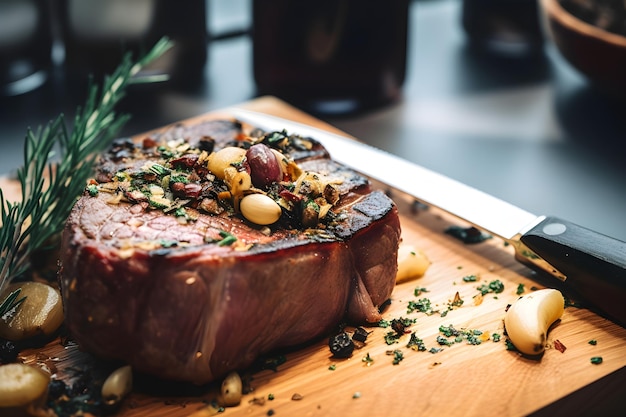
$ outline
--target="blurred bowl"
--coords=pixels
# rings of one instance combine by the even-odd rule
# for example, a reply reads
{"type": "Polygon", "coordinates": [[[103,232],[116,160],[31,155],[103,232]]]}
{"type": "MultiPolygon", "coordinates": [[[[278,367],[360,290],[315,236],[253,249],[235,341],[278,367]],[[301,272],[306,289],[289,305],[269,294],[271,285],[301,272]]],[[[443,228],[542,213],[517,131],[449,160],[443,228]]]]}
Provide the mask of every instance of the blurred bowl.
{"type": "Polygon", "coordinates": [[[607,31],[584,21],[564,9],[559,0],[541,0],[541,6],[547,32],[563,57],[575,68],[588,77],[591,82],[611,94],[626,98],[626,36],[607,31]]]}

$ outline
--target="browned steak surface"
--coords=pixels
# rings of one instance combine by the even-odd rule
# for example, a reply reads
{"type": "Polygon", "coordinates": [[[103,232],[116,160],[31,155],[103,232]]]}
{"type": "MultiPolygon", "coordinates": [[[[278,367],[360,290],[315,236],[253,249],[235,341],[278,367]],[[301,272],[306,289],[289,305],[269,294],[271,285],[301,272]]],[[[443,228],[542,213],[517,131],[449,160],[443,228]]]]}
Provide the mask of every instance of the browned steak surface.
{"type": "Polygon", "coordinates": [[[317,206],[329,209],[312,223],[304,220],[303,207],[311,201],[294,191],[306,183],[286,178],[261,192],[254,185],[242,195],[259,192],[281,201],[282,215],[276,222],[266,225],[253,224],[237,208],[237,195],[207,169],[206,156],[232,145],[246,148],[253,142],[269,136],[242,130],[240,124],[229,121],[215,121],[192,126],[176,126],[165,132],[148,137],[138,144],[119,140],[103,158],[96,178],[76,204],[68,220],[63,237],[60,276],[68,329],[83,349],[103,357],[124,360],[140,371],[168,379],[205,383],[252,364],[258,356],[280,348],[298,345],[328,334],[344,319],[358,325],[380,321],[378,309],[390,296],[395,283],[400,227],[396,206],[384,193],[371,190],[368,180],[331,160],[320,144],[305,138],[282,139],[282,154],[294,159],[301,179],[313,171],[338,194],[336,198],[316,197],[317,206]]]}

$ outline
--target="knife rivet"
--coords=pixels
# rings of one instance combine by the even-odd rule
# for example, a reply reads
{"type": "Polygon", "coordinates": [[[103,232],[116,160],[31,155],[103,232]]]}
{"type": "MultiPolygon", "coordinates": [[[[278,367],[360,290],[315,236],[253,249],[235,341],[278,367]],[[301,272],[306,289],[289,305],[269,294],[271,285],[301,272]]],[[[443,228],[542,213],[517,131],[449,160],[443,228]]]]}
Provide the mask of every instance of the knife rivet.
{"type": "Polygon", "coordinates": [[[560,223],[552,223],[545,225],[543,228],[543,232],[548,235],[559,235],[565,232],[567,228],[564,224],[560,223]]]}

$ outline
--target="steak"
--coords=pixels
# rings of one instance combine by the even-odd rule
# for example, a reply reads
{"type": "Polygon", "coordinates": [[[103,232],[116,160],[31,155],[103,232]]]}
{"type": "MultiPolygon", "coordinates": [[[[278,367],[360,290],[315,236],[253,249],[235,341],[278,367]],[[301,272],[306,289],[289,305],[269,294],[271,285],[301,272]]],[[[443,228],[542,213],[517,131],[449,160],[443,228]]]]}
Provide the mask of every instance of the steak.
{"type": "Polygon", "coordinates": [[[282,132],[263,132],[230,120],[213,120],[190,125],[181,124],[136,140],[117,140],[100,159],[94,179],[74,206],[63,233],[59,274],[64,304],[66,328],[82,349],[97,356],[125,361],[136,370],[162,378],[201,384],[216,380],[232,370],[244,370],[260,356],[279,349],[300,345],[330,334],[343,322],[372,325],[381,319],[379,308],[389,299],[395,284],[400,227],[396,205],[381,191],[372,190],[368,179],[333,161],[323,147],[313,139],[282,132]],[[256,178],[249,151],[256,144],[265,146],[260,154],[281,160],[279,180],[237,189],[240,183],[208,169],[223,148],[246,150],[247,159],[228,165],[236,179],[256,178]],[[273,223],[257,224],[245,217],[243,202],[250,193],[268,196],[278,203],[280,217],[273,223]]]}

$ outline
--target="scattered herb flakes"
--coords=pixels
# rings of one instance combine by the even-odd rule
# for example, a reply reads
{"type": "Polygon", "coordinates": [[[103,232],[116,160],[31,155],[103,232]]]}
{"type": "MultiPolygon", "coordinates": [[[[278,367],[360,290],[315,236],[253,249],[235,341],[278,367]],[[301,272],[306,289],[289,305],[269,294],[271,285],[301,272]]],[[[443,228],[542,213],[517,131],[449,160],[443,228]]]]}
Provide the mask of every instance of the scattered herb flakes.
{"type": "Polygon", "coordinates": [[[411,333],[410,339],[406,346],[407,347],[413,350],[418,351],[426,351],[426,347],[424,341],[415,334],[417,333],[411,333]]]}
{"type": "Polygon", "coordinates": [[[427,288],[423,287],[416,287],[414,290],[414,296],[418,297],[419,296],[423,293],[425,292],[429,292],[429,290],[427,288]]]}
{"type": "Polygon", "coordinates": [[[268,395],[268,400],[273,401],[275,398],[274,394],[270,393],[268,395]]]}
{"type": "Polygon", "coordinates": [[[410,319],[401,317],[392,319],[389,325],[393,330],[386,333],[384,339],[386,344],[390,345],[398,342],[401,337],[409,332],[407,328],[416,322],[416,319],[410,319]]]}
{"type": "Polygon", "coordinates": [[[336,364],[331,364],[328,368],[328,370],[332,371],[336,370],[336,364]]]}
{"type": "Polygon", "coordinates": [[[422,312],[428,315],[432,315],[434,312],[430,299],[426,298],[422,298],[416,301],[412,300],[408,302],[407,309],[408,314],[415,312],[422,312]]]}
{"type": "Polygon", "coordinates": [[[555,349],[562,353],[566,350],[566,346],[561,342],[558,339],[554,341],[554,345],[555,349]]]}
{"type": "Polygon", "coordinates": [[[595,345],[593,346],[597,345],[597,341],[596,339],[592,339],[587,342],[591,345],[595,345]]]}
{"type": "Polygon", "coordinates": [[[462,280],[465,282],[475,282],[479,279],[477,275],[471,274],[473,275],[468,275],[463,277],[462,280]]]}
{"type": "Polygon", "coordinates": [[[481,232],[480,230],[473,226],[465,228],[458,226],[449,226],[444,232],[460,240],[464,243],[469,244],[473,244],[480,243],[492,237],[491,235],[481,232]]]}
{"type": "Polygon", "coordinates": [[[501,335],[498,333],[493,333],[491,337],[493,342],[499,342],[501,339],[501,335]]]}
{"type": "Polygon", "coordinates": [[[87,191],[90,196],[93,197],[97,196],[99,192],[98,187],[96,184],[89,184],[86,188],[87,191]]]}
{"type": "Polygon", "coordinates": [[[273,416],[275,413],[276,412],[272,409],[269,409],[266,414],[268,416],[273,416]]]}
{"type": "Polygon", "coordinates": [[[456,342],[452,341],[451,341],[444,336],[440,335],[438,335],[436,339],[436,341],[439,345],[444,346],[450,346],[456,342]]]}
{"type": "Polygon", "coordinates": [[[391,331],[386,333],[384,338],[385,342],[387,345],[391,345],[395,343],[398,343],[398,341],[400,337],[395,331],[391,331]]]}
{"type": "Polygon", "coordinates": [[[383,319],[377,323],[378,327],[385,328],[391,327],[389,326],[391,325],[390,321],[383,319]]]}
{"type": "Polygon", "coordinates": [[[517,349],[514,345],[510,340],[511,339],[506,339],[505,342],[506,346],[506,350],[513,351],[517,351],[517,349]]]}
{"type": "Polygon", "coordinates": [[[597,365],[602,363],[603,362],[603,358],[600,356],[593,356],[595,357],[591,357],[590,360],[591,363],[597,365]]]}
{"type": "Polygon", "coordinates": [[[439,348],[431,347],[433,348],[429,349],[429,352],[433,354],[441,352],[443,349],[444,348],[439,348]]]}
{"type": "Polygon", "coordinates": [[[519,283],[516,290],[516,295],[520,295],[524,293],[525,291],[525,287],[523,283],[519,283]]]}
{"type": "Polygon", "coordinates": [[[500,280],[496,279],[486,284],[481,285],[477,288],[483,296],[489,293],[502,293],[504,290],[504,285],[500,280]]]}
{"type": "Polygon", "coordinates": [[[225,231],[220,231],[219,233],[222,238],[223,239],[217,242],[218,246],[229,246],[233,244],[237,239],[235,236],[225,231]]]}
{"type": "Polygon", "coordinates": [[[370,366],[374,363],[374,359],[371,357],[369,353],[368,353],[362,358],[362,362],[366,364],[365,365],[369,367],[370,366]]]}
{"type": "Polygon", "coordinates": [[[396,349],[392,351],[387,351],[386,354],[390,356],[393,356],[392,364],[394,365],[398,365],[404,358],[403,352],[398,349],[396,349]]]}
{"type": "Polygon", "coordinates": [[[451,325],[447,326],[443,325],[439,327],[439,332],[442,333],[445,337],[449,337],[456,336],[460,335],[460,332],[451,325]]]}
{"type": "Polygon", "coordinates": [[[356,393],[355,391],[352,397],[354,399],[362,398],[361,397],[361,392],[357,391],[356,393]]]}

